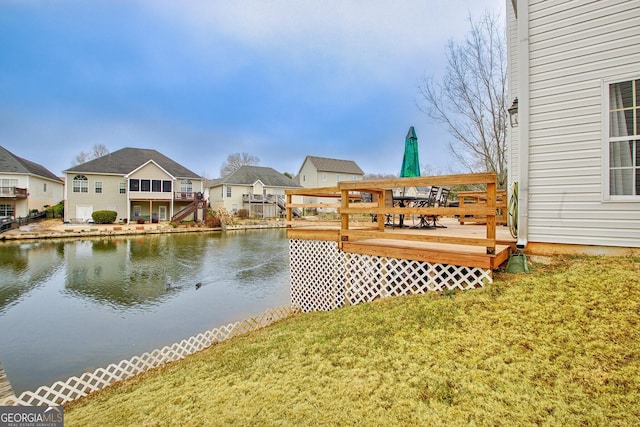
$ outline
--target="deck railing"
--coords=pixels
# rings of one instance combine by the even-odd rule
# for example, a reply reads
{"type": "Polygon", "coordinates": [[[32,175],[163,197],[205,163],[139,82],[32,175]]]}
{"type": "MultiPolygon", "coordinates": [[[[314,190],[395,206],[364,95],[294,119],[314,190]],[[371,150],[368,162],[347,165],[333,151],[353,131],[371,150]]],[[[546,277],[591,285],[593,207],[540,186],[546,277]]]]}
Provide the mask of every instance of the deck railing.
{"type": "Polygon", "coordinates": [[[201,200],[203,197],[203,193],[199,192],[174,192],[174,201],[188,201],[201,200]]]}
{"type": "Polygon", "coordinates": [[[26,188],[10,187],[0,187],[0,197],[21,198],[27,198],[28,196],[28,192],[26,188]]]}
{"type": "Polygon", "coordinates": [[[311,238],[315,234],[332,236],[339,241],[341,246],[345,243],[368,239],[388,239],[476,246],[484,246],[487,254],[496,254],[496,216],[497,182],[495,173],[481,173],[409,178],[399,178],[341,182],[335,187],[294,189],[286,190],[286,219],[291,231],[289,235],[295,234],[299,237],[311,238]],[[385,228],[386,215],[413,215],[427,217],[452,216],[482,216],[486,218],[486,234],[485,238],[462,237],[398,231],[388,232],[385,228]],[[484,189],[486,203],[482,204],[447,207],[438,206],[420,207],[410,204],[406,206],[397,206],[392,199],[393,190],[430,186],[451,187],[459,185],[475,185],[484,189]],[[327,234],[328,230],[320,227],[295,232],[292,227],[310,224],[299,221],[292,221],[292,210],[297,209],[335,207],[340,217],[339,229],[327,234]],[[338,203],[292,203],[295,196],[327,199],[333,197],[338,203]],[[351,226],[357,216],[368,215],[375,215],[378,220],[371,226],[351,226]],[[363,202],[362,195],[371,194],[371,202],[363,202]]]}

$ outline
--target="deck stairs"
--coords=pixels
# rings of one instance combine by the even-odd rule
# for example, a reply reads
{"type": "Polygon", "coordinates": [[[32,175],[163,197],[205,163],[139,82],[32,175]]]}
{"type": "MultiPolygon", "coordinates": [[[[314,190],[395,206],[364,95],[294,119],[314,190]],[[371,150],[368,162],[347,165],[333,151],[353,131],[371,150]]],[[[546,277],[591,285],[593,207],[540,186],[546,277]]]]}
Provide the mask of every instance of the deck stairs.
{"type": "Polygon", "coordinates": [[[178,222],[182,220],[197,210],[206,208],[207,204],[207,200],[194,200],[194,201],[179,211],[172,217],[171,222],[178,222]]]}

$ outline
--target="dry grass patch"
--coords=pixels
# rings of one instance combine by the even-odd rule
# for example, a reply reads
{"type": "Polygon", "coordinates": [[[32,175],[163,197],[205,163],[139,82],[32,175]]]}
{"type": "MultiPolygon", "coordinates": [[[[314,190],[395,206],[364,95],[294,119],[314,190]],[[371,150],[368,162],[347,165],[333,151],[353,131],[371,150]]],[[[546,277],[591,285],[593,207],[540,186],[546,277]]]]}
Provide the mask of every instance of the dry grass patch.
{"type": "Polygon", "coordinates": [[[487,288],[445,296],[432,294],[388,299],[329,312],[300,315],[253,334],[216,345],[189,358],[119,384],[66,407],[65,425],[363,425],[531,425],[640,425],[640,287],[637,283],[640,272],[639,258],[564,258],[552,265],[536,265],[531,275],[501,275],[487,288]]]}

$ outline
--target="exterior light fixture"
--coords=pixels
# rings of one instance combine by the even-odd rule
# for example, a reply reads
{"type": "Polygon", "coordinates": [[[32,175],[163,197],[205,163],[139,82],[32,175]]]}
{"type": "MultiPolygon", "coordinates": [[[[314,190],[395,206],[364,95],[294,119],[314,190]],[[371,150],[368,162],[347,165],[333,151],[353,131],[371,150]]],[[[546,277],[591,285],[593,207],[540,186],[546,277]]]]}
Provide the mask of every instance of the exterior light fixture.
{"type": "Polygon", "coordinates": [[[509,114],[510,118],[510,124],[512,128],[517,127],[518,125],[518,98],[516,97],[513,102],[511,106],[507,110],[509,114]]]}

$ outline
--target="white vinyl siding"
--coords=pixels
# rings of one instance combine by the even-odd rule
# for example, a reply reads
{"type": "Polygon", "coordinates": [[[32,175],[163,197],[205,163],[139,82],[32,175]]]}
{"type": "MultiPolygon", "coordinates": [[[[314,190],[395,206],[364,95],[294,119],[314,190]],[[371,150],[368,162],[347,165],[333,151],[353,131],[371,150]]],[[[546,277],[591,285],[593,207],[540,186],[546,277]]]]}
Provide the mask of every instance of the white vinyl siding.
{"type": "MultiPolygon", "coordinates": [[[[632,201],[608,202],[608,135],[604,131],[608,123],[607,100],[603,95],[603,82],[636,78],[640,61],[640,1],[606,0],[594,2],[551,2],[529,1],[530,102],[529,161],[529,241],[536,242],[640,247],[640,203],[632,201]]],[[[516,161],[513,150],[510,167],[517,165],[516,161]]]]}

